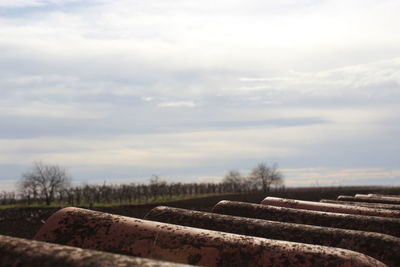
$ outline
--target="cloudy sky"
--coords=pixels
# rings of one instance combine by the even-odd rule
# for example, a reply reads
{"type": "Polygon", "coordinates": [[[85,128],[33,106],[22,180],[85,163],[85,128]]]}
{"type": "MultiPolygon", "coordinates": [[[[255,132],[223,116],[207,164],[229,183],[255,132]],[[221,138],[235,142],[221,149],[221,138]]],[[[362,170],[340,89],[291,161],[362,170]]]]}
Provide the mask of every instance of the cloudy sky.
{"type": "Polygon", "coordinates": [[[278,163],[288,185],[316,185],[381,184],[400,185],[400,33],[400,1],[396,0],[249,0],[20,0],[0,0],[0,190],[12,190],[16,181],[37,160],[66,167],[76,183],[115,183],[146,182],[153,173],[168,181],[218,181],[229,169],[237,169],[245,174],[259,162],[278,163]]]}

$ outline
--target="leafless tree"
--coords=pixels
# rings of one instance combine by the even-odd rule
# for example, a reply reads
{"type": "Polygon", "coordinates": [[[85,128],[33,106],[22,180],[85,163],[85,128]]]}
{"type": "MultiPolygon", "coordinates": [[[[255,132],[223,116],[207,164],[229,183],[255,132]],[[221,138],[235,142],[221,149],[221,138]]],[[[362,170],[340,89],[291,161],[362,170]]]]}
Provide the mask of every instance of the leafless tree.
{"type": "Polygon", "coordinates": [[[230,170],[225,176],[222,181],[223,184],[225,184],[229,186],[231,191],[234,192],[241,192],[242,190],[241,186],[244,182],[244,180],[241,175],[239,171],[235,170],[230,170]]]}
{"type": "Polygon", "coordinates": [[[70,186],[71,181],[65,169],[57,165],[52,165],[44,164],[41,162],[36,162],[31,170],[23,174],[19,185],[21,194],[28,198],[29,203],[31,199],[35,200],[39,199],[44,200],[47,205],[50,205],[53,201],[55,197],[56,193],[70,186]]]}
{"type": "Polygon", "coordinates": [[[157,175],[152,175],[151,179],[150,177],[150,182],[149,187],[150,193],[152,198],[156,198],[161,196],[165,193],[165,189],[167,185],[167,183],[166,182],[161,180],[161,178],[157,175]]]}
{"type": "Polygon", "coordinates": [[[0,204],[3,205],[15,204],[16,202],[16,197],[14,192],[11,192],[3,191],[1,192],[0,193],[0,204]]]}
{"type": "Polygon", "coordinates": [[[264,193],[265,193],[269,192],[271,185],[281,185],[283,182],[283,176],[277,169],[277,164],[275,164],[271,167],[269,166],[265,163],[259,163],[252,171],[251,176],[257,188],[258,187],[262,186],[261,187],[264,193]]]}
{"type": "Polygon", "coordinates": [[[223,180],[224,183],[232,183],[236,184],[241,182],[242,180],[242,178],[240,172],[236,170],[230,170],[225,176],[223,180]]]}

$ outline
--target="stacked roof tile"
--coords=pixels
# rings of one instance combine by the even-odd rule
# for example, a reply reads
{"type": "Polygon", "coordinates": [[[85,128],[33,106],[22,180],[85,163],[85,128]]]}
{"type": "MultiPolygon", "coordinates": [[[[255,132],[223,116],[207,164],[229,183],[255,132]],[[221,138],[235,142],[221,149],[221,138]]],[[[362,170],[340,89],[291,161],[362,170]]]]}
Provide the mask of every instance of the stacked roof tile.
{"type": "Polygon", "coordinates": [[[188,210],[161,206],[153,209],[143,219],[133,218],[77,208],[63,208],[52,215],[34,237],[36,241],[0,236],[0,266],[7,266],[118,266],[179,266],[183,264],[206,266],[400,266],[400,197],[380,195],[357,195],[353,197],[341,196],[336,201],[326,200],[315,202],[266,197],[260,204],[228,201],[217,202],[211,212],[188,210]]]}

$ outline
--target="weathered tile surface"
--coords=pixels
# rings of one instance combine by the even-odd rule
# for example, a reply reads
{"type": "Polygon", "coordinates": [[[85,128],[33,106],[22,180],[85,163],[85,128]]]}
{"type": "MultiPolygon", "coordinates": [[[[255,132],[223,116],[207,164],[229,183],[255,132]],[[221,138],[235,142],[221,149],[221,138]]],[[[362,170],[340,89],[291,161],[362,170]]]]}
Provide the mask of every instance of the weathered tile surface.
{"type": "Polygon", "coordinates": [[[310,210],[329,212],[340,213],[361,215],[372,216],[384,217],[395,218],[400,218],[400,211],[387,210],[383,209],[373,209],[365,207],[361,207],[345,205],[329,203],[325,203],[308,201],[289,199],[273,197],[266,197],[260,204],[267,205],[297,209],[310,210]]]}
{"type": "Polygon", "coordinates": [[[311,245],[246,236],[149,221],[74,208],[67,208],[59,211],[50,217],[34,239],[81,247],[102,250],[177,262],[208,266],[386,266],[382,263],[362,254],[347,250],[311,245]]]}
{"type": "Polygon", "coordinates": [[[398,266],[400,262],[400,239],[392,236],[376,233],[315,226],[271,221],[203,212],[190,210],[167,207],[160,206],[151,210],[144,219],[148,219],[163,222],[220,231],[261,237],[274,239],[336,247],[348,249],[359,252],[373,257],[381,261],[390,266],[398,266]]]}
{"type": "Polygon", "coordinates": [[[321,199],[320,202],[327,203],[331,203],[345,205],[355,206],[366,207],[376,209],[381,209],[396,210],[400,210],[400,205],[392,204],[375,203],[359,202],[347,201],[335,200],[325,199],[321,199]]]}
{"type": "Polygon", "coordinates": [[[221,201],[213,207],[213,212],[230,215],[269,220],[295,223],[330,227],[357,230],[372,232],[376,232],[390,235],[400,237],[400,219],[355,215],[305,210],[299,210],[288,208],[268,206],[264,205],[230,201],[221,201]]]}
{"type": "Polygon", "coordinates": [[[361,196],[356,197],[352,196],[349,196],[342,195],[338,196],[337,200],[346,201],[362,202],[375,203],[391,204],[400,205],[400,200],[394,199],[390,199],[377,197],[361,196]]]}
{"type": "Polygon", "coordinates": [[[94,267],[122,266],[127,267],[135,266],[152,267],[170,267],[189,266],[173,263],[165,262],[114,254],[84,249],[62,245],[48,243],[12,237],[0,235],[0,266],[31,267],[51,267],[55,266],[60,267],[85,267],[89,266],[94,267]]]}

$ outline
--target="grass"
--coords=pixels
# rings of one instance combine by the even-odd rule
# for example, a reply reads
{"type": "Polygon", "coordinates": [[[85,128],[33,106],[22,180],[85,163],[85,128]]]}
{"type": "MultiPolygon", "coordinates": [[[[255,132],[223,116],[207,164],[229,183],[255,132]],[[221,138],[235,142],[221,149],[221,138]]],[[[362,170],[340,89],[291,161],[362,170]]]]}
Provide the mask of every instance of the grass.
{"type": "Polygon", "coordinates": [[[0,205],[0,210],[9,209],[16,208],[14,209],[23,208],[58,208],[70,206],[71,205],[55,203],[48,205],[43,204],[39,203],[34,203],[29,205],[27,204],[14,204],[4,205],[0,205]]]}
{"type": "Polygon", "coordinates": [[[186,195],[180,195],[168,197],[158,197],[145,200],[145,199],[137,201],[131,202],[121,202],[101,203],[97,203],[93,204],[93,207],[108,207],[126,205],[142,205],[146,204],[163,203],[173,201],[204,198],[214,196],[218,196],[229,195],[225,193],[221,194],[216,194],[218,193],[212,194],[208,193],[208,194],[186,195]]]}
{"type": "MultiPolygon", "coordinates": [[[[316,187],[294,188],[287,188],[281,191],[272,191],[266,194],[265,195],[287,198],[308,200],[313,201],[318,201],[323,198],[334,199],[339,195],[353,195],[357,193],[367,194],[368,193],[393,194],[400,194],[400,187],[396,186],[391,187],[375,186],[339,186],[337,187],[316,187]]],[[[197,199],[217,196],[237,195],[230,193],[212,193],[214,194],[206,193],[208,194],[186,195],[180,195],[168,196],[136,200],[131,202],[125,201],[121,202],[117,201],[113,201],[108,203],[82,203],[78,204],[58,203],[54,203],[50,205],[46,205],[41,203],[27,204],[0,205],[0,210],[16,208],[61,208],[71,206],[76,206],[85,208],[100,207],[112,207],[132,205],[159,204],[181,200],[197,199]]],[[[242,193],[244,195],[252,194],[254,193],[242,193]]]]}
{"type": "Polygon", "coordinates": [[[223,194],[216,193],[212,194],[208,193],[209,194],[185,195],[179,195],[168,197],[160,197],[145,199],[138,200],[130,202],[122,202],[116,201],[105,203],[86,203],[74,204],[72,205],[68,203],[54,203],[47,205],[43,203],[23,204],[0,205],[0,210],[8,209],[29,208],[62,208],[71,206],[86,207],[113,207],[129,205],[140,205],[160,203],[164,203],[172,201],[205,198],[215,196],[230,195],[225,193],[223,194]]]}

